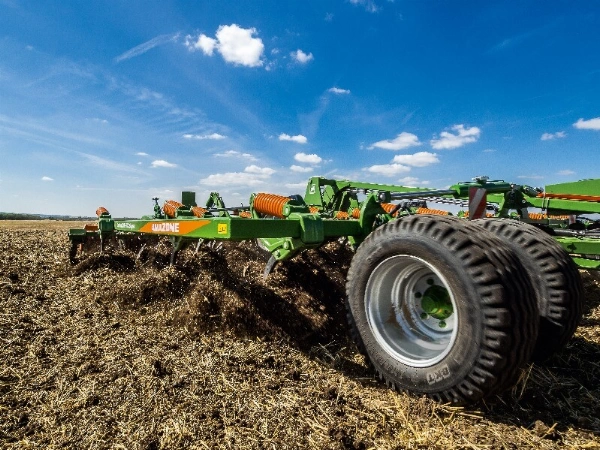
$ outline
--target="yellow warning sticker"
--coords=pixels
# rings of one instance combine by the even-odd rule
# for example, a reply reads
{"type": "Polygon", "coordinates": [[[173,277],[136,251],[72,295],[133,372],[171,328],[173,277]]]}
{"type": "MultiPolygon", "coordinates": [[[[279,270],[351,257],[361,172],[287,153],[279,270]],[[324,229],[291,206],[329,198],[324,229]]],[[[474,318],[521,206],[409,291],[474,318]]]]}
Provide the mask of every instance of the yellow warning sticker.
{"type": "Polygon", "coordinates": [[[228,227],[226,223],[219,223],[218,226],[217,230],[218,234],[227,234],[228,230],[228,227]]]}

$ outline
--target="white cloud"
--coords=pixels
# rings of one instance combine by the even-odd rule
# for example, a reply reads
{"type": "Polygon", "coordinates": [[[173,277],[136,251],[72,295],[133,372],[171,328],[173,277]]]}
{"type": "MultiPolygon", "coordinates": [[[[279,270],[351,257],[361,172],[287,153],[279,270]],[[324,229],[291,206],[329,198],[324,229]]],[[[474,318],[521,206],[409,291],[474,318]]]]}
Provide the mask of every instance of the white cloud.
{"type": "Polygon", "coordinates": [[[139,156],[150,156],[147,153],[143,152],[138,152],[134,155],[139,156]]]}
{"type": "Polygon", "coordinates": [[[493,153],[497,151],[495,149],[487,148],[489,149],[484,149],[483,152],[486,153],[493,153]]]}
{"type": "Polygon", "coordinates": [[[418,179],[419,178],[407,176],[399,179],[398,182],[407,187],[418,187],[422,186],[427,185],[431,182],[427,181],[423,181],[418,179]]]}
{"type": "Polygon", "coordinates": [[[581,129],[600,130],[600,117],[596,117],[598,118],[588,119],[590,120],[585,120],[581,118],[575,123],[573,125],[576,129],[581,129]]]}
{"type": "Polygon", "coordinates": [[[220,26],[216,34],[218,42],[218,50],[226,61],[234,64],[252,67],[261,66],[263,63],[261,59],[264,49],[264,45],[260,38],[254,38],[253,35],[257,32],[255,28],[246,29],[242,28],[235,24],[228,26],[220,26]]]}
{"type": "Polygon", "coordinates": [[[177,167],[177,165],[172,163],[170,163],[164,160],[155,160],[151,163],[151,167],[154,168],[162,167],[165,168],[172,168],[177,167]]]}
{"type": "Polygon", "coordinates": [[[339,87],[333,87],[328,89],[328,92],[341,95],[346,94],[350,94],[351,92],[350,90],[338,88],[339,87]]]}
{"type": "Polygon", "coordinates": [[[367,148],[370,149],[379,148],[387,150],[393,150],[395,151],[405,149],[410,147],[422,145],[417,136],[411,133],[403,132],[399,134],[392,140],[384,140],[373,143],[373,144],[367,148]]]}
{"type": "Polygon", "coordinates": [[[364,7],[366,11],[371,13],[375,13],[379,11],[379,7],[375,4],[374,0],[349,0],[351,4],[356,5],[360,5],[364,7]]]}
{"type": "Polygon", "coordinates": [[[544,176],[537,175],[533,174],[535,175],[521,175],[516,177],[519,179],[527,179],[536,180],[540,180],[544,178],[544,176]]]}
{"type": "Polygon", "coordinates": [[[418,152],[411,155],[396,155],[392,162],[394,163],[403,164],[416,167],[423,167],[440,162],[436,154],[427,152],[418,152]]]}
{"type": "Polygon", "coordinates": [[[276,170],[266,167],[261,168],[255,165],[252,165],[245,168],[243,172],[233,172],[213,174],[199,181],[200,184],[210,186],[220,185],[233,186],[249,186],[251,187],[261,185],[265,183],[276,170]]]}
{"type": "Polygon", "coordinates": [[[558,131],[560,132],[552,133],[543,133],[541,137],[541,140],[545,141],[546,140],[551,140],[555,139],[562,138],[566,137],[566,133],[563,131],[558,131]]]}
{"type": "Polygon", "coordinates": [[[250,165],[250,166],[245,167],[244,172],[254,174],[263,175],[268,177],[274,173],[275,173],[275,170],[267,167],[262,168],[258,166],[254,165],[250,165]]]}
{"type": "Polygon", "coordinates": [[[559,175],[563,176],[567,176],[574,175],[576,172],[572,170],[568,170],[562,170],[556,173],[559,175]]]}
{"type": "Polygon", "coordinates": [[[299,162],[303,163],[314,164],[314,165],[318,164],[322,162],[322,158],[320,157],[316,154],[307,154],[300,152],[302,153],[299,153],[295,154],[294,159],[299,162]]]}
{"type": "Polygon", "coordinates": [[[283,133],[279,135],[279,140],[284,141],[292,141],[301,144],[305,144],[307,143],[307,139],[305,136],[301,135],[291,136],[287,134],[283,133]]]}
{"type": "Polygon", "coordinates": [[[185,134],[184,133],[183,138],[187,139],[206,140],[221,140],[226,138],[226,136],[216,133],[211,133],[213,134],[203,135],[185,134]]]}
{"type": "Polygon", "coordinates": [[[455,131],[456,134],[446,131],[441,132],[439,138],[430,140],[431,147],[437,150],[444,149],[452,149],[460,147],[466,144],[476,142],[479,138],[481,132],[478,127],[473,127],[465,129],[463,124],[454,125],[451,129],[455,131]]]}
{"type": "Polygon", "coordinates": [[[43,181],[49,182],[50,181],[54,181],[54,179],[47,176],[44,176],[40,179],[43,181]]]}
{"type": "Polygon", "coordinates": [[[301,50],[299,49],[295,52],[291,52],[291,55],[293,59],[297,62],[301,64],[305,64],[314,59],[313,54],[311,53],[306,54],[301,50]]]}
{"type": "Polygon", "coordinates": [[[204,54],[209,55],[207,56],[212,56],[215,48],[217,44],[217,40],[209,37],[203,34],[201,34],[198,39],[194,46],[195,47],[202,50],[204,54]]]}
{"type": "Polygon", "coordinates": [[[244,29],[236,24],[218,26],[215,38],[211,38],[203,34],[200,35],[195,42],[191,36],[187,36],[185,42],[186,47],[191,51],[200,50],[208,56],[212,56],[215,49],[219,52],[225,61],[232,64],[250,67],[257,67],[263,65],[262,57],[264,50],[264,45],[261,39],[253,36],[258,32],[255,28],[244,29]]]}
{"type": "Polygon", "coordinates": [[[306,189],[307,182],[301,182],[299,183],[289,183],[284,185],[286,188],[294,190],[302,190],[306,189]]]}
{"type": "Polygon", "coordinates": [[[141,173],[140,170],[130,165],[99,157],[98,156],[81,152],[75,152],[79,155],[84,158],[90,163],[95,166],[101,167],[104,169],[117,171],[128,172],[139,174],[141,173]]]}
{"type": "Polygon", "coordinates": [[[217,153],[213,154],[213,156],[218,157],[231,158],[235,158],[246,159],[250,161],[255,161],[259,160],[253,155],[248,153],[244,153],[237,151],[233,150],[229,150],[222,153],[217,153]]]}
{"type": "Polygon", "coordinates": [[[199,182],[201,185],[212,186],[212,187],[217,186],[251,186],[249,187],[260,185],[265,183],[264,178],[259,175],[242,172],[229,172],[227,173],[222,173],[212,174],[207,177],[200,180],[199,182]]]}
{"type": "Polygon", "coordinates": [[[402,173],[410,172],[411,168],[401,164],[391,163],[393,164],[379,165],[373,165],[363,170],[365,170],[372,173],[376,173],[381,175],[390,177],[402,173]]]}
{"type": "Polygon", "coordinates": [[[305,173],[312,172],[314,168],[310,167],[304,167],[296,165],[293,165],[289,168],[294,172],[301,173],[305,173]]]}

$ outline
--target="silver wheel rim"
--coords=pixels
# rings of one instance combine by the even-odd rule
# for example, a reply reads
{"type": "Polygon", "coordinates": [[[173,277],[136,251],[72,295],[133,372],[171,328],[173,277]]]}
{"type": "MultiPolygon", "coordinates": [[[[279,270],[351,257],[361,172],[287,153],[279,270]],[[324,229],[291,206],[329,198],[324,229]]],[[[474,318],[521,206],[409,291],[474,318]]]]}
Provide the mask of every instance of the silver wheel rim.
{"type": "Polygon", "coordinates": [[[415,367],[428,367],[440,362],[450,351],[456,338],[458,318],[455,297],[445,277],[429,263],[419,258],[409,255],[396,255],[381,262],[372,272],[367,283],[365,294],[365,304],[367,319],[371,330],[378,343],[388,354],[401,363],[415,367]],[[423,295],[430,287],[435,291],[444,295],[452,311],[450,316],[441,318],[427,313],[423,307],[423,295]]]}

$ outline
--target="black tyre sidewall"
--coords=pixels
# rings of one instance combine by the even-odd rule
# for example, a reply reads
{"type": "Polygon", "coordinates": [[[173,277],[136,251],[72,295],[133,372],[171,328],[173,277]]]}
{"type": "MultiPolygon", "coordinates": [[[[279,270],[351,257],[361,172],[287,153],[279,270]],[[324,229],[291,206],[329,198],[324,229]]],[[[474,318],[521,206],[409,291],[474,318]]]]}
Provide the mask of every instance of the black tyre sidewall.
{"type": "Polygon", "coordinates": [[[541,230],[529,224],[508,219],[495,219],[491,218],[474,221],[509,245],[518,257],[533,285],[539,314],[539,334],[532,358],[535,362],[542,362],[565,345],[576,329],[581,317],[583,289],[578,269],[566,251],[551,237],[541,230]]]}
{"type": "MultiPolygon", "coordinates": [[[[407,389],[432,394],[454,389],[470,391],[478,388],[469,384],[468,378],[479,358],[483,339],[483,329],[482,312],[480,302],[471,300],[481,297],[477,287],[467,271],[456,269],[465,265],[454,252],[428,235],[397,233],[377,236],[369,247],[368,252],[358,252],[353,261],[360,268],[351,280],[348,302],[364,349],[378,372],[387,380],[397,380],[399,389],[407,389]],[[365,305],[365,294],[370,275],[379,264],[387,259],[397,255],[408,255],[417,257],[435,267],[445,279],[454,298],[456,314],[458,318],[456,338],[449,353],[439,362],[429,367],[416,367],[404,364],[391,356],[381,348],[369,326],[365,305]]],[[[472,392],[465,392],[466,395],[478,395],[472,392]]]]}

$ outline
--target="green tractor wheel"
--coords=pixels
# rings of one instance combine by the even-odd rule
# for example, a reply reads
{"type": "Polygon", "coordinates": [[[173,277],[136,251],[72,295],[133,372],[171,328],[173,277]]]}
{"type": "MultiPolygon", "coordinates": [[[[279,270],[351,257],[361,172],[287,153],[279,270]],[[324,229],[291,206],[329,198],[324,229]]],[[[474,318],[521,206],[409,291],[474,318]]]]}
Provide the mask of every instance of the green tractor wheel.
{"type": "Polygon", "coordinates": [[[566,344],[576,330],[582,314],[583,288],[579,272],[572,259],[559,243],[543,231],[529,224],[507,219],[482,219],[473,221],[500,238],[517,254],[533,285],[539,312],[539,334],[532,358],[536,362],[544,361],[566,344]]]}
{"type": "Polygon", "coordinates": [[[529,360],[537,334],[536,311],[532,288],[517,259],[497,238],[478,227],[456,218],[420,215],[406,217],[381,226],[367,237],[358,249],[349,269],[347,287],[349,320],[354,338],[359,348],[368,358],[381,378],[394,388],[427,395],[440,401],[464,404],[475,402],[513,385],[520,373],[520,367],[529,360]]]}

